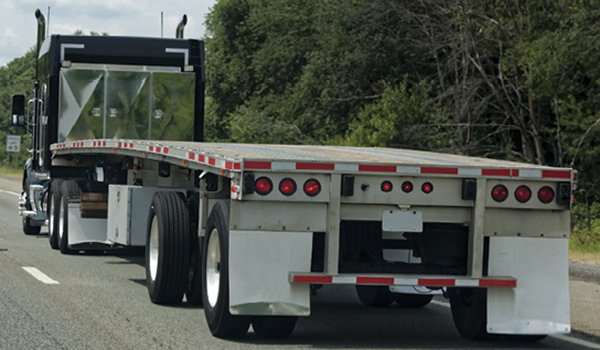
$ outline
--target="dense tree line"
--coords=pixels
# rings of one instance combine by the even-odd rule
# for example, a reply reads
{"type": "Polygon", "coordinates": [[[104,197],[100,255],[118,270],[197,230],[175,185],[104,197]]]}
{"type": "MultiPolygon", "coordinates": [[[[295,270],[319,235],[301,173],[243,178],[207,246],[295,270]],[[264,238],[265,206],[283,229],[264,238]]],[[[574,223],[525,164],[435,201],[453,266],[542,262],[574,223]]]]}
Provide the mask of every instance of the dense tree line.
{"type": "Polygon", "coordinates": [[[457,0],[359,1],[343,0],[219,0],[207,19],[207,66],[209,140],[266,143],[297,143],[400,147],[506,159],[545,165],[573,167],[579,170],[578,201],[588,204],[600,201],[599,135],[600,112],[600,2],[584,0],[495,0],[491,1],[457,0]]]}

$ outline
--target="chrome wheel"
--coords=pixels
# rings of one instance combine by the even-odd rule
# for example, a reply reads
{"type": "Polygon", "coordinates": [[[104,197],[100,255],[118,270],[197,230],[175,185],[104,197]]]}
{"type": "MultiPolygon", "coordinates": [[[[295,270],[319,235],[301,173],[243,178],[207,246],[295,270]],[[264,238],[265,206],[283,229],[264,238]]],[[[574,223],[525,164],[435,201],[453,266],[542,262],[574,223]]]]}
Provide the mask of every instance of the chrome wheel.
{"type": "Polygon", "coordinates": [[[206,289],[208,302],[211,307],[215,307],[219,298],[220,278],[220,271],[221,259],[219,233],[215,227],[210,234],[207,248],[206,261],[206,289]]]}
{"type": "Polygon", "coordinates": [[[152,280],[156,280],[158,268],[159,252],[159,238],[157,217],[155,215],[152,220],[150,231],[149,244],[149,261],[150,275],[152,280]]]}

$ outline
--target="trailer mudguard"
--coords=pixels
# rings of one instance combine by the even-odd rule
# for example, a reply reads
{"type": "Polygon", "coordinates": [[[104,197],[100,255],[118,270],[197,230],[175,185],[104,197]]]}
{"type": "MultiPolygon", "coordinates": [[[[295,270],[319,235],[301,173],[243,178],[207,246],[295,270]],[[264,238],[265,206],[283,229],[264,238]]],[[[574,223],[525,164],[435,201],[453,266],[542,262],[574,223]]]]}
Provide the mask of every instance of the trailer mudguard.
{"type": "Polygon", "coordinates": [[[491,237],[489,251],[489,274],[495,276],[511,276],[517,278],[517,287],[513,289],[505,288],[489,288],[487,302],[487,332],[493,334],[553,334],[570,332],[568,253],[568,238],[491,237]]]}
{"type": "Polygon", "coordinates": [[[294,271],[310,272],[312,243],[313,232],[267,231],[250,231],[230,230],[229,253],[230,313],[236,315],[308,316],[310,312],[310,285],[294,284],[289,283],[289,272],[294,271]]]}

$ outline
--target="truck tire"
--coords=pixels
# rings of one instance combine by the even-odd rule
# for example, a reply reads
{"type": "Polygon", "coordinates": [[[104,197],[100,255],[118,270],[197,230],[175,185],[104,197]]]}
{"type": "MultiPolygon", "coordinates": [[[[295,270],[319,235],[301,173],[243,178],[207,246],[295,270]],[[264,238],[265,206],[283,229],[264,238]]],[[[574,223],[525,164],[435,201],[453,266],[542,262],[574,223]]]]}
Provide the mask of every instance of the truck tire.
{"type": "Polygon", "coordinates": [[[61,183],[60,190],[61,194],[58,207],[58,238],[57,236],[59,250],[63,254],[72,254],[74,251],[69,248],[68,231],[69,233],[68,216],[69,200],[78,199],[81,195],[81,191],[75,180],[66,180],[61,183]]]}
{"type": "Polygon", "coordinates": [[[374,307],[386,307],[392,304],[394,300],[388,286],[371,286],[357,285],[356,289],[359,299],[363,305],[374,307]]]}
{"type": "Polygon", "coordinates": [[[449,288],[448,291],[453,319],[457,329],[463,338],[471,340],[503,340],[527,342],[535,342],[544,339],[547,335],[503,335],[489,334],[486,329],[487,323],[487,289],[481,288],[449,288]]]}
{"type": "Polygon", "coordinates": [[[147,228],[146,255],[146,279],[148,292],[152,302],[156,304],[177,304],[181,302],[187,287],[189,264],[189,235],[190,229],[189,212],[185,202],[181,195],[176,192],[157,192],[153,197],[150,207],[147,228]]]}
{"type": "Polygon", "coordinates": [[[210,331],[215,337],[227,339],[243,337],[247,332],[252,318],[248,316],[231,315],[229,311],[229,292],[228,259],[229,219],[230,204],[228,200],[216,204],[211,211],[206,226],[206,235],[204,239],[202,259],[203,305],[206,318],[210,331]]]}
{"type": "Polygon", "coordinates": [[[298,319],[298,316],[255,316],[252,322],[252,326],[256,335],[262,338],[266,338],[281,339],[290,336],[294,329],[298,319]]]}
{"type": "Polygon", "coordinates": [[[433,295],[425,294],[421,295],[417,294],[395,293],[392,293],[392,297],[395,302],[401,307],[410,308],[420,308],[425,306],[429,304],[433,298],[433,295]]]}
{"type": "Polygon", "coordinates": [[[31,219],[28,217],[23,217],[23,232],[27,235],[37,235],[39,234],[41,230],[41,226],[35,226],[31,225],[31,219]]]}
{"type": "Polygon", "coordinates": [[[487,315],[487,290],[478,288],[449,288],[448,292],[454,324],[463,338],[471,340],[485,340],[488,336],[486,329],[487,315]]]}
{"type": "Polygon", "coordinates": [[[190,214],[190,229],[190,255],[188,281],[188,287],[186,293],[186,299],[189,304],[200,306],[202,305],[202,255],[202,238],[198,237],[198,227],[199,195],[195,193],[188,199],[188,206],[190,214]]]}
{"type": "Polygon", "coordinates": [[[51,180],[48,201],[49,232],[49,243],[52,249],[58,249],[58,230],[57,232],[58,224],[59,213],[61,194],[61,188],[62,180],[59,179],[51,180]]]}

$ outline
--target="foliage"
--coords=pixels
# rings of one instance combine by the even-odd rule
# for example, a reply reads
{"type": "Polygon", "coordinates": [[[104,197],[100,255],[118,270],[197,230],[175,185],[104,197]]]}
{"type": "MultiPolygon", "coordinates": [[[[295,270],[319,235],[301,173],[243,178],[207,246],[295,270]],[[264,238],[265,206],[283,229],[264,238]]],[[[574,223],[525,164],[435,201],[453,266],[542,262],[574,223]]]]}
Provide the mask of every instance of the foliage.
{"type": "MultiPolygon", "coordinates": [[[[208,18],[207,58],[208,128],[207,138],[214,141],[333,144],[414,148],[468,155],[492,157],[553,166],[573,167],[579,170],[577,201],[591,205],[600,202],[600,143],[600,70],[596,67],[600,57],[600,3],[587,0],[498,0],[486,1],[464,0],[355,1],[349,0],[219,0],[208,18]]],[[[580,227],[579,217],[573,221],[580,227]]]]}
{"type": "MultiPolygon", "coordinates": [[[[22,135],[21,151],[18,157],[23,161],[28,158],[27,148],[31,148],[31,142],[25,133],[25,129],[11,125],[12,94],[24,94],[26,102],[33,97],[33,82],[35,74],[35,49],[33,48],[24,56],[13,60],[5,67],[0,67],[0,142],[6,143],[6,135],[22,135]]],[[[6,147],[0,146],[0,158],[4,162],[7,158],[6,147]]],[[[10,155],[10,166],[13,166],[16,153],[10,155]]],[[[18,169],[22,168],[22,164],[18,164],[18,169]]]]}

